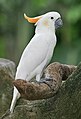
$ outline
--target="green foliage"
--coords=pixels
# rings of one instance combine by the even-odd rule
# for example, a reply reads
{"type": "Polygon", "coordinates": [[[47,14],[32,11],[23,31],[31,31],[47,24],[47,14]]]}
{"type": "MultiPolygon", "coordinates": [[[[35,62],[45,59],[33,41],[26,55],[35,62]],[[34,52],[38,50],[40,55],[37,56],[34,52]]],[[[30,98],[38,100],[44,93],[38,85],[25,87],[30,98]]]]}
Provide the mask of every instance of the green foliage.
{"type": "Polygon", "coordinates": [[[28,14],[30,16],[34,16],[38,15],[43,14],[49,11],[58,11],[62,16],[63,21],[64,23],[63,27],[56,32],[57,34],[57,41],[58,39],[57,45],[55,49],[54,55],[51,62],[55,61],[59,61],[63,63],[73,64],[77,64],[81,59],[81,37],[81,27],[80,29],[81,23],[81,0],[59,0],[29,0],[31,1],[25,0],[26,1],[20,0],[0,0],[0,57],[3,57],[8,58],[14,61],[18,62],[22,52],[24,48],[32,37],[34,33],[34,29],[33,25],[28,23],[24,20],[23,15],[24,12],[28,14]]]}
{"type": "Polygon", "coordinates": [[[68,22],[72,24],[74,24],[78,22],[80,19],[81,21],[81,5],[77,5],[68,10],[67,17],[68,22]]]}
{"type": "Polygon", "coordinates": [[[1,57],[5,57],[5,51],[4,40],[0,39],[0,55],[1,57]]]}

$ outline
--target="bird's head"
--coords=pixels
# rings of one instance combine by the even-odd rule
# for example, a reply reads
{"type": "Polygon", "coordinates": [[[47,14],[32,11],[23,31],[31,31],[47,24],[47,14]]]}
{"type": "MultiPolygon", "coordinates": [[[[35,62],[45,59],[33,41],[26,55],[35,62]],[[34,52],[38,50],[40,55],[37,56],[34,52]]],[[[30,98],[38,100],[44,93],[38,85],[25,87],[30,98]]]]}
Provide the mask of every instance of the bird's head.
{"type": "Polygon", "coordinates": [[[49,12],[45,14],[37,17],[31,18],[25,15],[27,14],[24,14],[25,19],[29,22],[31,23],[35,23],[35,25],[37,25],[39,32],[41,30],[45,31],[43,30],[48,30],[48,29],[53,31],[63,25],[62,18],[61,20],[61,15],[57,12],[49,12]]]}

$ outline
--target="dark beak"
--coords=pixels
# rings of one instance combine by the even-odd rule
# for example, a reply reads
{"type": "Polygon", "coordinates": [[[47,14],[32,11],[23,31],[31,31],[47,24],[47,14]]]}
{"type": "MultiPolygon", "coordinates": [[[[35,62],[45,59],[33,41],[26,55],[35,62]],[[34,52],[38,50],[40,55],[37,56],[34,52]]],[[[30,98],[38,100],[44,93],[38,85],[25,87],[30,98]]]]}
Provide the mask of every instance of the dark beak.
{"type": "Polygon", "coordinates": [[[56,29],[62,26],[63,24],[62,20],[63,19],[59,18],[55,21],[55,29],[56,29]]]}

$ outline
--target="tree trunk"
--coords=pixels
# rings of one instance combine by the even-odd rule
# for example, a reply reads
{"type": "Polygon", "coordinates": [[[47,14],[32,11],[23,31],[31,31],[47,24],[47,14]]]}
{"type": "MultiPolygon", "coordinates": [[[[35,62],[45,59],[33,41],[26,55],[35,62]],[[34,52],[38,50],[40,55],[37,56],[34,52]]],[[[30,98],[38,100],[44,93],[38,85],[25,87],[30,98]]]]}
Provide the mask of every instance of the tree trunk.
{"type": "MultiPolygon", "coordinates": [[[[48,99],[38,100],[32,101],[28,101],[24,99],[20,99],[17,104],[15,108],[14,113],[10,115],[5,117],[5,119],[80,119],[81,117],[81,103],[80,105],[81,101],[81,63],[80,63],[75,71],[69,76],[68,80],[65,81],[60,88],[56,94],[52,97],[48,99]]],[[[2,79],[4,77],[3,75],[2,79]]],[[[0,91],[1,93],[1,89],[0,91]]]]}
{"type": "Polygon", "coordinates": [[[12,96],[12,92],[13,86],[12,82],[14,78],[15,72],[15,65],[12,61],[0,58],[0,118],[1,116],[1,115],[5,113],[5,112],[9,107],[11,100],[12,96]]]}

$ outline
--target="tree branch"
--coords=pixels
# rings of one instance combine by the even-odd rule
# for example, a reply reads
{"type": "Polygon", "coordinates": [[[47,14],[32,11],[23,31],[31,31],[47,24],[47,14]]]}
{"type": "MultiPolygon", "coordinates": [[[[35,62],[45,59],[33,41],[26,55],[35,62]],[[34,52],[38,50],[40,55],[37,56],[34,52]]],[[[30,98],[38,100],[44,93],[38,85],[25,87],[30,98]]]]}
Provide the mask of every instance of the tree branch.
{"type": "MultiPolygon", "coordinates": [[[[78,67],[68,65],[64,65],[59,63],[54,63],[50,65],[49,65],[44,72],[44,78],[53,78],[53,80],[54,82],[47,82],[53,85],[51,90],[48,85],[44,84],[40,84],[40,85],[34,82],[35,83],[27,82],[23,82],[23,83],[24,84],[20,84],[19,88],[20,88],[22,95],[25,99],[21,98],[21,99],[17,101],[17,104],[15,108],[14,113],[3,118],[6,119],[80,119],[81,117],[81,78],[81,62],[78,67]],[[44,88],[40,90],[43,92],[38,91],[38,87],[41,88],[41,86],[44,88]],[[31,95],[28,97],[27,91],[31,92],[31,95]],[[65,80],[65,82],[63,84],[61,80],[65,80]],[[34,92],[32,92],[32,88],[36,88],[34,90],[34,92]],[[36,100],[34,99],[39,99],[41,98],[43,100],[36,100]],[[39,95],[38,93],[39,92],[43,95],[39,95]],[[29,87],[30,88],[26,89],[28,85],[29,87]],[[44,90],[45,92],[47,93],[43,94],[44,90]],[[27,101],[29,100],[35,100],[33,101],[27,101]],[[57,84],[55,85],[54,81],[57,84]],[[43,98],[47,98],[48,99],[43,99],[43,98]],[[49,91],[46,92],[46,89],[47,90],[49,91]],[[48,92],[50,92],[52,93],[48,93],[48,92]],[[38,97],[35,97],[36,95],[38,97]],[[67,76],[70,75],[69,77],[67,76]],[[61,83],[59,83],[60,81],[61,83]],[[37,93],[36,91],[37,89],[37,93]],[[34,95],[35,92],[35,96],[34,95]],[[25,91],[27,92],[24,92],[25,91]],[[25,100],[26,99],[28,100],[25,100]]],[[[6,72],[6,64],[4,68],[3,69],[3,64],[1,68],[0,66],[0,83],[1,81],[0,92],[0,115],[2,115],[8,108],[11,101],[12,93],[12,83],[13,79],[11,76],[10,71],[8,74],[8,69],[6,72]],[[5,95],[5,99],[4,97],[5,95]]],[[[19,82],[22,82],[22,80],[17,80],[18,82],[14,82],[17,84],[19,82]]],[[[9,65],[7,64],[7,66],[11,66],[9,65]]]]}
{"type": "Polygon", "coordinates": [[[16,87],[20,93],[22,95],[20,96],[28,100],[33,100],[46,99],[51,97],[54,96],[55,93],[57,92],[61,85],[62,81],[62,80],[66,80],[71,73],[76,69],[76,66],[70,65],[61,64],[57,62],[50,64],[44,71],[44,76],[43,80],[45,80],[47,78],[50,80],[46,82],[48,83],[46,85],[45,83],[39,84],[35,82],[28,82],[20,79],[16,80],[13,82],[16,87]]]}

